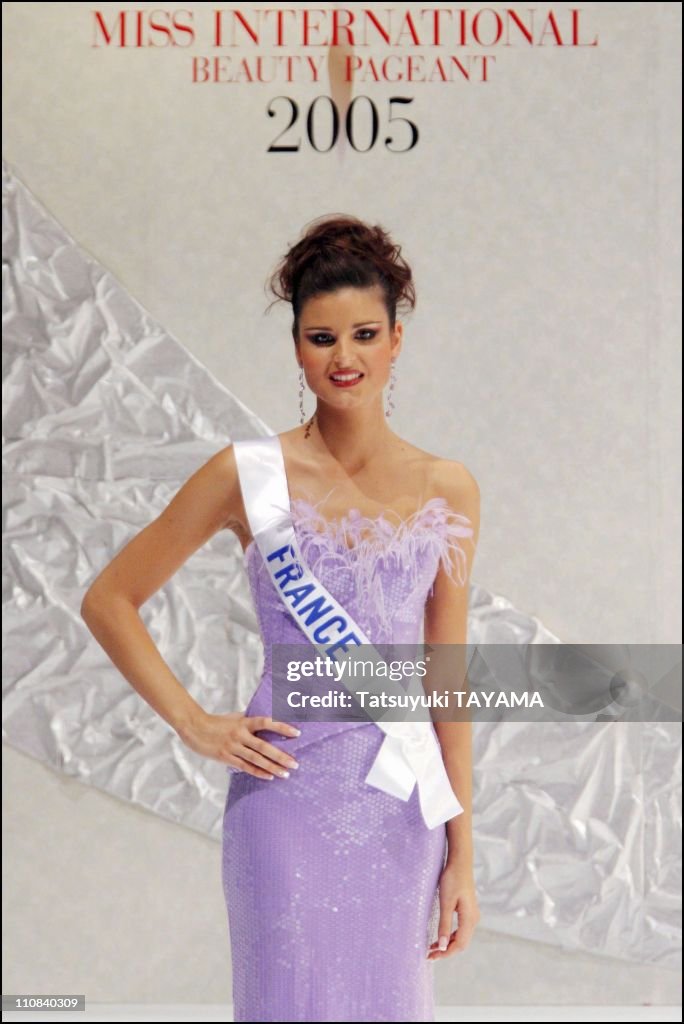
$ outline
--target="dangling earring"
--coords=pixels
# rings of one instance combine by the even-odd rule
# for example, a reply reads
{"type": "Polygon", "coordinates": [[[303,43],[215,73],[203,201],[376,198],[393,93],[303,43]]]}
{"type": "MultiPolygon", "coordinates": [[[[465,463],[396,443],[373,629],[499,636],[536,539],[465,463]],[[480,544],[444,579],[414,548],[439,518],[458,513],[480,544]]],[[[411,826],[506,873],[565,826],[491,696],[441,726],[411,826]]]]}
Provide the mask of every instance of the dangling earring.
{"type": "MultiPolygon", "coordinates": [[[[303,400],[304,392],[304,374],[303,367],[300,366],[299,377],[299,397],[300,419],[300,424],[304,424],[306,417],[303,400]]],[[[309,438],[312,427],[316,414],[314,413],[309,420],[304,435],[305,439],[309,438]]]]}
{"type": "Polygon", "coordinates": [[[303,400],[304,390],[304,376],[303,367],[300,366],[299,373],[299,397],[300,419],[300,424],[304,423],[306,417],[303,400]]]}
{"type": "Polygon", "coordinates": [[[389,418],[394,408],[394,403],[392,399],[392,395],[396,380],[396,360],[392,358],[391,365],[391,372],[388,396],[388,405],[386,408],[386,414],[389,418]]]}

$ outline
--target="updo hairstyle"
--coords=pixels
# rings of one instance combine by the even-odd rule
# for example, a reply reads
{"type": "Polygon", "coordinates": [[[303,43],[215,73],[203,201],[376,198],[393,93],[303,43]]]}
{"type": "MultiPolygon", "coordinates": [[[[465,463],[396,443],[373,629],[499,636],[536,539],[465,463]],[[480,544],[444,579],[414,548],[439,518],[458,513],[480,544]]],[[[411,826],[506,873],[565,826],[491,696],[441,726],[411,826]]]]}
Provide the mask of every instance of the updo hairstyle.
{"type": "Polygon", "coordinates": [[[268,286],[275,299],[291,303],[293,311],[292,337],[298,342],[300,313],[307,299],[345,287],[369,288],[377,284],[381,287],[391,329],[395,327],[397,311],[415,308],[416,300],[412,271],[401,253],[401,246],[394,243],[386,230],[378,224],[372,226],[353,216],[333,214],[319,218],[309,223],[300,239],[287,250],[269,279],[268,286]]]}

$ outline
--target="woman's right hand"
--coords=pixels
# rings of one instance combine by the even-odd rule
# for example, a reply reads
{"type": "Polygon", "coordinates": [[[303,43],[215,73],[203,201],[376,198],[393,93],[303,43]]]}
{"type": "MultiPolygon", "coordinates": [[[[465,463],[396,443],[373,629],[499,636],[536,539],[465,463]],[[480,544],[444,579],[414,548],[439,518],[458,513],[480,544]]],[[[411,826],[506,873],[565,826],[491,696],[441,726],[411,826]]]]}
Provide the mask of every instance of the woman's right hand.
{"type": "Polygon", "coordinates": [[[290,768],[298,768],[297,761],[284,751],[255,734],[260,730],[267,730],[281,733],[288,738],[300,735],[300,730],[290,724],[274,720],[267,716],[247,716],[243,713],[211,714],[203,712],[200,716],[184,729],[181,738],[188,747],[196,752],[225,763],[232,767],[253,775],[258,778],[273,779],[276,775],[287,778],[290,768]]]}

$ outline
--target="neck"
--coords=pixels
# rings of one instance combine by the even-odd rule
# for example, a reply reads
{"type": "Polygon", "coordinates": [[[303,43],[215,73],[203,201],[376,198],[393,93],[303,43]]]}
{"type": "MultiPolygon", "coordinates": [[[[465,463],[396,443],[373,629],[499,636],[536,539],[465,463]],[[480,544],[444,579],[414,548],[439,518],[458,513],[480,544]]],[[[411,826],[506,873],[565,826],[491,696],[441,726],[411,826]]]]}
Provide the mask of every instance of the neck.
{"type": "Polygon", "coordinates": [[[387,447],[395,436],[387,424],[380,400],[369,406],[352,410],[339,410],[318,401],[311,437],[317,436],[321,444],[333,458],[346,469],[354,471],[362,468],[387,447]]]}

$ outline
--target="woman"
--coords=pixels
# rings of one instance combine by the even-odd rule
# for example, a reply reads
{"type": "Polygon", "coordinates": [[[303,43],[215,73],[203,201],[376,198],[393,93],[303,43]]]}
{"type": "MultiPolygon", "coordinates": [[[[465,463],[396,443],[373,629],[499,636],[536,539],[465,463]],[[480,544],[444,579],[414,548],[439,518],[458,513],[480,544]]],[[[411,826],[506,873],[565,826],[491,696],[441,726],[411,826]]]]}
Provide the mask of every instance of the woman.
{"type": "MultiPolygon", "coordinates": [[[[257,509],[247,507],[239,441],[220,450],[186,482],[163,513],[127,545],[103,571],[85,596],[82,613],[90,629],[135,689],[170,723],[190,749],[225,763],[231,775],[224,816],[222,872],[231,938],[235,1021],[434,1021],[433,962],[465,949],[479,918],[473,875],[471,820],[471,739],[469,723],[451,720],[426,723],[457,812],[437,826],[426,824],[420,785],[405,799],[368,782],[386,736],[375,721],[289,721],[272,716],[272,644],[303,643],[298,621],[287,611],[250,524],[257,509]],[[244,714],[207,714],[165,665],[136,611],[200,546],[222,527],[234,531],[242,546],[265,649],[263,677],[244,714]]],[[[318,219],[286,254],[270,281],[275,296],[292,303],[294,351],[300,370],[300,410],[304,378],[316,397],[316,411],[307,423],[275,439],[289,493],[291,523],[304,563],[373,644],[418,644],[422,626],[426,645],[461,645],[466,643],[468,586],[479,529],[479,488],[463,464],[434,456],[404,441],[388,427],[382,393],[403,345],[403,324],[395,317],[400,304],[416,305],[411,270],[386,232],[349,216],[318,219]]]]}

